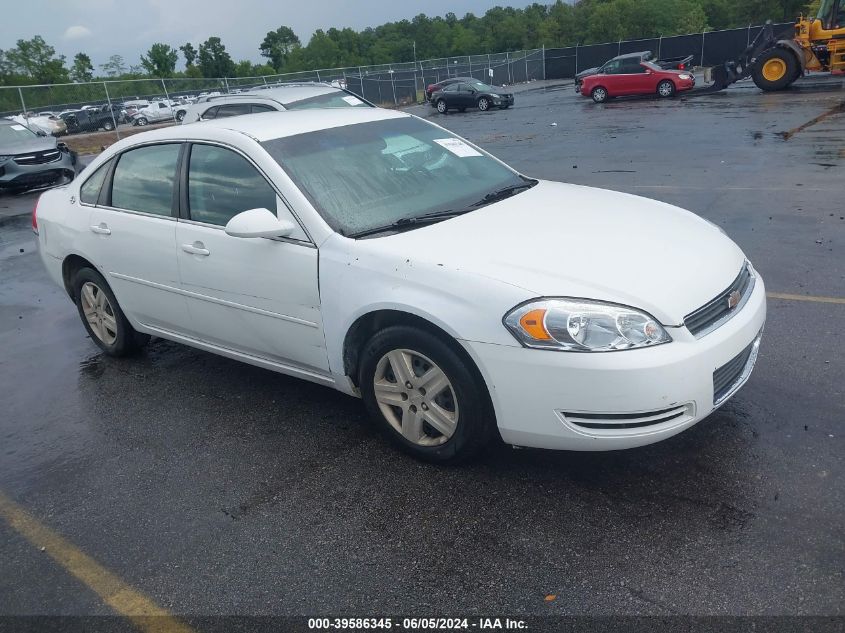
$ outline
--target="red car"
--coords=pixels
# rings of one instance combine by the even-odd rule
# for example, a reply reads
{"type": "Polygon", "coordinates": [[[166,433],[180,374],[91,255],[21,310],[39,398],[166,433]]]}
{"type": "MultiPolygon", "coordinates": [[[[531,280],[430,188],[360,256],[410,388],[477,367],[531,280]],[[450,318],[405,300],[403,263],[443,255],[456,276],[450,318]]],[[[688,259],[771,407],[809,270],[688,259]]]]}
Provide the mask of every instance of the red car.
{"type": "Polygon", "coordinates": [[[588,76],[583,79],[580,91],[581,95],[590,97],[597,103],[601,103],[612,97],[653,94],[666,98],[671,97],[678,92],[692,89],[696,83],[690,71],[665,70],[650,61],[642,61],[636,58],[623,58],[605,65],[599,74],[588,76]]]}

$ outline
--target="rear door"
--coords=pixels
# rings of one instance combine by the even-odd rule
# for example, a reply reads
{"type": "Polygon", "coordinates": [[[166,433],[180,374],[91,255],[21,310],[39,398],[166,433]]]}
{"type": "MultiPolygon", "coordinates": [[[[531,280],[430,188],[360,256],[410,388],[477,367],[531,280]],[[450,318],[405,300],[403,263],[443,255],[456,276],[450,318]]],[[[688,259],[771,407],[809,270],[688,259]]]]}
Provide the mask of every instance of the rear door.
{"type": "MultiPolygon", "coordinates": [[[[176,255],[176,185],[177,167],[182,143],[172,143],[146,145],[128,150],[118,156],[91,211],[89,224],[100,271],[108,282],[124,311],[141,323],[169,331],[183,332],[188,326],[187,304],[180,293],[180,280],[176,255]]],[[[86,181],[81,190],[81,204],[91,204],[92,198],[86,198],[86,181]]]]}
{"type": "Polygon", "coordinates": [[[318,251],[265,176],[246,156],[232,148],[214,144],[194,143],[187,156],[180,220],[177,224],[177,248],[182,287],[187,297],[194,337],[217,346],[286,365],[302,372],[324,375],[329,371],[320,311],[318,276],[318,251]],[[241,238],[229,236],[223,228],[235,214],[254,208],[265,208],[298,227],[289,238],[241,238]]]}

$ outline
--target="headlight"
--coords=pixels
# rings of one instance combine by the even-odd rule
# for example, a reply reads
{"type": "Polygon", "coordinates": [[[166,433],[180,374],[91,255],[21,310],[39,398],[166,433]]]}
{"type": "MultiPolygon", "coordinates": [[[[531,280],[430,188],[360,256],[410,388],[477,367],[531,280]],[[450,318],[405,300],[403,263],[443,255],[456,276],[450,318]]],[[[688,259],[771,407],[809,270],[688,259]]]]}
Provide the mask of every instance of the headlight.
{"type": "Polygon", "coordinates": [[[680,76],[678,77],[683,80],[688,80],[692,78],[689,74],[684,74],[686,73],[678,75],[680,76]]]}
{"type": "Polygon", "coordinates": [[[622,350],[646,347],[668,342],[672,339],[662,326],[648,314],[633,308],[603,302],[575,299],[547,299],[530,302],[515,308],[505,316],[503,323],[524,346],[532,348],[584,352],[598,352],[622,350]]]}

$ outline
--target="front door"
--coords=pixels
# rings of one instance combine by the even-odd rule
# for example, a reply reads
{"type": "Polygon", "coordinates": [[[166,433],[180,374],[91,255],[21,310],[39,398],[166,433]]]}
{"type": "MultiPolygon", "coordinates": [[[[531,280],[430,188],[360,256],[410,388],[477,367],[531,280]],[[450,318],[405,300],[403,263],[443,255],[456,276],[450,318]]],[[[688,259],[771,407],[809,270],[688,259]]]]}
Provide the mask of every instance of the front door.
{"type": "Polygon", "coordinates": [[[176,238],[182,288],[185,293],[192,322],[193,336],[214,345],[320,374],[329,373],[321,316],[318,280],[318,252],[277,194],[253,164],[235,150],[215,145],[193,144],[190,151],[183,213],[187,216],[177,223],[176,238]],[[289,239],[237,238],[224,233],[225,224],[237,213],[254,208],[266,208],[298,226],[289,239]]]}

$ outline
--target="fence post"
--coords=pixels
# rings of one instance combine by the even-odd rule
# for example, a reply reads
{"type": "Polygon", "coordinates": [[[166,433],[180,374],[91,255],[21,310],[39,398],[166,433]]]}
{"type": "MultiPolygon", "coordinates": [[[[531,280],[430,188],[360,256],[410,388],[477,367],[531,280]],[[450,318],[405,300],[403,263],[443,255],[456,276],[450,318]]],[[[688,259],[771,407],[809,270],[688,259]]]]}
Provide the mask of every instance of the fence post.
{"type": "Polygon", "coordinates": [[[751,26],[749,23],[747,30],[747,44],[745,45],[749,46],[750,44],[750,36],[751,26]]]}
{"type": "Polygon", "coordinates": [[[113,122],[115,131],[117,136],[117,139],[120,140],[120,133],[118,129],[118,124],[115,118],[114,111],[110,98],[109,92],[108,91],[107,84],[104,80],[103,84],[113,122]]]}
{"type": "Polygon", "coordinates": [[[20,99],[22,106],[22,115],[26,121],[28,126],[28,115],[25,104],[24,98],[22,92],[21,87],[18,87],[18,90],[20,99]]]}
{"type": "Polygon", "coordinates": [[[662,34],[660,34],[658,42],[658,53],[657,57],[658,61],[661,57],[662,39],[662,34]]]}
{"type": "Polygon", "coordinates": [[[702,31],[702,38],[701,49],[700,62],[699,66],[702,67],[704,66],[703,61],[704,55],[705,37],[705,33],[706,32],[702,31]]]}
{"type": "Polygon", "coordinates": [[[506,61],[508,72],[508,79],[509,85],[513,85],[512,72],[511,63],[510,61],[509,52],[506,52],[506,61]]]}
{"type": "Polygon", "coordinates": [[[321,82],[320,75],[318,70],[316,70],[317,80],[318,83],[321,82]]]}
{"type": "Polygon", "coordinates": [[[395,74],[391,64],[390,74],[391,78],[392,89],[394,102],[394,105],[398,105],[396,97],[395,84],[395,74]]]}
{"type": "Polygon", "coordinates": [[[525,66],[526,78],[526,83],[528,83],[529,79],[528,66],[528,62],[527,57],[528,55],[526,51],[523,51],[524,57],[525,66]]]}
{"type": "Polygon", "coordinates": [[[575,73],[573,74],[577,75],[578,71],[578,49],[579,45],[576,41],[575,52],[575,73]]]}
{"type": "Polygon", "coordinates": [[[229,87],[228,82],[226,77],[223,78],[225,88],[227,95],[229,92],[229,87]]]}
{"type": "Polygon", "coordinates": [[[469,69],[470,69],[469,74],[470,77],[472,77],[472,62],[471,57],[472,56],[468,55],[469,69]]]}
{"type": "Polygon", "coordinates": [[[265,86],[267,85],[266,77],[262,75],[262,77],[261,77],[263,81],[265,86]]]}
{"type": "Polygon", "coordinates": [[[543,80],[547,80],[546,79],[545,48],[544,43],[542,46],[542,66],[543,80]]]}
{"type": "Polygon", "coordinates": [[[171,109],[171,113],[174,123],[178,122],[176,118],[176,114],[175,110],[170,102],[169,95],[166,88],[165,82],[163,78],[160,79],[163,88],[168,105],[171,109]]]}
{"type": "Polygon", "coordinates": [[[621,55],[621,38],[618,42],[618,51],[617,55],[621,55]]]}

